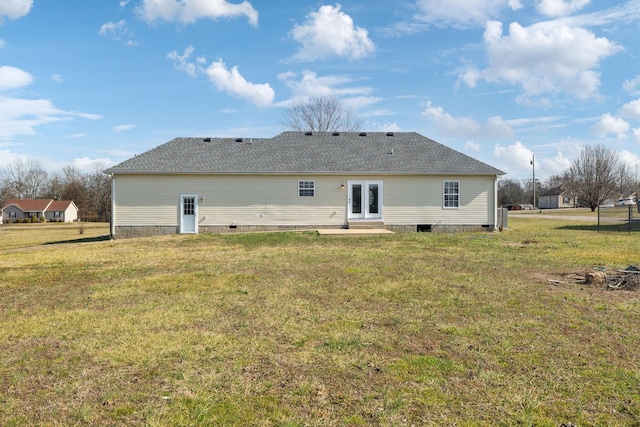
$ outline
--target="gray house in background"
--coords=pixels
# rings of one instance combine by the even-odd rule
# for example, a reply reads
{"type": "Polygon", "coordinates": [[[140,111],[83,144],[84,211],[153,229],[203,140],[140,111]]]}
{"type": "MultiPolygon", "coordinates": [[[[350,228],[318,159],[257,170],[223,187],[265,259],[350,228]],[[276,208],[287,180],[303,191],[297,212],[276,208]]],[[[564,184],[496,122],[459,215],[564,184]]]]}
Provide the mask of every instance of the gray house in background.
{"type": "Polygon", "coordinates": [[[271,138],[177,138],[105,170],[112,180],[112,212],[111,235],[117,238],[158,234],[284,230],[329,228],[378,227],[398,231],[494,230],[496,226],[497,179],[504,172],[416,133],[354,132],[338,133],[285,132],[271,138]]]}
{"type": "Polygon", "coordinates": [[[538,196],[538,208],[542,209],[574,208],[577,207],[577,200],[561,185],[546,192],[538,196]]]}

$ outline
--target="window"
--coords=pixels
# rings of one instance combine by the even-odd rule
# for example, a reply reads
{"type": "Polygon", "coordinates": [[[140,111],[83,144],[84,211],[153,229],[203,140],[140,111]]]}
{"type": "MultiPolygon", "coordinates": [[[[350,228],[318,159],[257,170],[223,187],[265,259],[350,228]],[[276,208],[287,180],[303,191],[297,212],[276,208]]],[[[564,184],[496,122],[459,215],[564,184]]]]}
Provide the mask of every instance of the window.
{"type": "Polygon", "coordinates": [[[61,217],[61,211],[54,211],[53,218],[58,219],[62,218],[61,217]]]}
{"type": "Polygon", "coordinates": [[[10,211],[9,216],[10,219],[15,219],[17,218],[16,211],[10,211]]]}
{"type": "Polygon", "coordinates": [[[445,208],[459,208],[459,181],[444,181],[443,206],[445,208]]]}
{"type": "Polygon", "coordinates": [[[315,195],[315,181],[311,180],[302,180],[298,181],[298,187],[299,197],[314,197],[315,195]]]}

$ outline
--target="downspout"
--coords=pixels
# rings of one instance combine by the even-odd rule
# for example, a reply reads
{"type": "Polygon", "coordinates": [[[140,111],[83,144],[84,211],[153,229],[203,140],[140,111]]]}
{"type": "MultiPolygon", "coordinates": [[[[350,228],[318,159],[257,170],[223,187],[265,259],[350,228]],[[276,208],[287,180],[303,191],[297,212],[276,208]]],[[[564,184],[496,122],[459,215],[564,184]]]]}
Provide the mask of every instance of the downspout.
{"type": "Polygon", "coordinates": [[[498,215],[497,211],[498,207],[498,175],[496,175],[494,181],[494,201],[493,206],[494,204],[493,215],[494,231],[495,231],[499,228],[498,225],[498,215]]]}
{"type": "Polygon", "coordinates": [[[110,238],[111,240],[115,239],[115,213],[116,209],[115,198],[115,174],[110,174],[109,176],[111,179],[111,204],[110,227],[110,238]]]}

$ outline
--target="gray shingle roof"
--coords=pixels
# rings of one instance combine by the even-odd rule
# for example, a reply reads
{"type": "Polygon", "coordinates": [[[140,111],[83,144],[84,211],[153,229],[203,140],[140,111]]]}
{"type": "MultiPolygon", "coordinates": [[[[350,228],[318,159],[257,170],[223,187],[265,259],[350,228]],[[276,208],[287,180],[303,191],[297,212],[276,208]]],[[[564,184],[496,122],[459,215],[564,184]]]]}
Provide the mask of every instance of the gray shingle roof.
{"type": "Polygon", "coordinates": [[[207,174],[211,173],[238,174],[326,173],[414,174],[500,175],[504,172],[470,157],[414,132],[389,133],[381,132],[342,132],[338,135],[326,132],[307,134],[303,132],[284,132],[272,138],[247,139],[225,138],[177,138],[105,170],[111,174],[182,174],[186,173],[207,174]]]}

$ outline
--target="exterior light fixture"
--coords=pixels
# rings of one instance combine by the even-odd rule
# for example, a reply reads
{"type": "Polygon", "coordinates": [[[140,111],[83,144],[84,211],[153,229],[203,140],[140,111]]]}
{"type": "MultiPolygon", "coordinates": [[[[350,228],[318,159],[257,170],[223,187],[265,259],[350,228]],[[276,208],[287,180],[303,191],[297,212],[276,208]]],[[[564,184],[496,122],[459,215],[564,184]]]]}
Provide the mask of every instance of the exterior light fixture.
{"type": "Polygon", "coordinates": [[[341,184],[340,187],[341,190],[345,190],[345,185],[343,184],[341,184]]]}
{"type": "Polygon", "coordinates": [[[201,202],[204,202],[205,200],[205,196],[201,196],[200,199],[201,202]]]}

